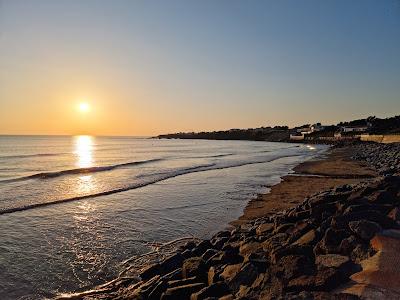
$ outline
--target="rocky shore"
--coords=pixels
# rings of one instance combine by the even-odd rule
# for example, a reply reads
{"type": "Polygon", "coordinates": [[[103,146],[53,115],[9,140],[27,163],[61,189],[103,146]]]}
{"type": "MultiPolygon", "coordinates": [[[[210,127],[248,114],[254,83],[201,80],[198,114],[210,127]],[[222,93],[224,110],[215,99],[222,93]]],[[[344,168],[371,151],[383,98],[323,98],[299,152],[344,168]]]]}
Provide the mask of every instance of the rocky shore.
{"type": "Polygon", "coordinates": [[[217,299],[225,300],[232,299],[373,299],[369,286],[374,285],[374,295],[384,296],[388,299],[400,298],[400,289],[390,282],[398,283],[400,276],[392,270],[387,273],[379,269],[379,263],[375,262],[375,272],[380,272],[380,278],[388,276],[389,280],[378,280],[366,262],[381,254],[383,246],[382,236],[396,236],[396,229],[400,229],[400,202],[399,145],[358,144],[352,146],[353,159],[363,161],[376,169],[382,175],[364,182],[342,185],[308,196],[300,203],[285,210],[236,224],[234,229],[219,232],[209,240],[196,241],[192,240],[181,246],[167,257],[143,268],[131,268],[116,279],[92,291],[60,297],[71,299],[217,299]],[[363,288],[357,288],[362,283],[363,288]]]}

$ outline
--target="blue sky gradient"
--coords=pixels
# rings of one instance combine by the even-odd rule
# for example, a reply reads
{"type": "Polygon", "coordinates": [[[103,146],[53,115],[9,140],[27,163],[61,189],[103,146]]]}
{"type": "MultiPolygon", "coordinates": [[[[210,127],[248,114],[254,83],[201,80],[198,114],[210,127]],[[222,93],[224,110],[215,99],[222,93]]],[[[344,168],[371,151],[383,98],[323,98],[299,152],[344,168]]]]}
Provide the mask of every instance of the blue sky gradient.
{"type": "Polygon", "coordinates": [[[0,133],[75,133],[83,125],[96,134],[150,134],[178,131],[191,131],[254,127],[279,124],[294,125],[318,121],[330,123],[373,115],[382,117],[400,114],[400,2],[395,0],[370,1],[366,0],[338,1],[141,1],[0,1],[0,133]],[[90,123],[81,123],[73,114],[68,105],[80,97],[86,97],[98,111],[90,123]],[[105,128],[103,123],[114,124],[105,128]]]}

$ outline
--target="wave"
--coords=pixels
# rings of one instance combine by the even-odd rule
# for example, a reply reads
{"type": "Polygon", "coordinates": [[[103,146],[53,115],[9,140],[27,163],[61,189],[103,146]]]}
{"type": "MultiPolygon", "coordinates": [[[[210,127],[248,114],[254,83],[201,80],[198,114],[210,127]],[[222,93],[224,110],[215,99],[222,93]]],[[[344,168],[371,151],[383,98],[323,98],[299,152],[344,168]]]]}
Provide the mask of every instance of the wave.
{"type": "MultiPolygon", "coordinates": [[[[204,156],[204,158],[214,158],[225,157],[234,155],[236,154],[231,153],[228,153],[224,154],[220,154],[208,156],[204,156]]],[[[202,156],[201,158],[203,158],[202,156]]]]}
{"type": "Polygon", "coordinates": [[[5,183],[21,181],[29,180],[34,179],[47,179],[54,178],[67,175],[80,174],[84,174],[108,171],[119,168],[130,166],[142,165],[143,164],[155,162],[164,160],[160,158],[158,159],[152,159],[148,160],[131,162],[125,163],[106,166],[102,166],[82,168],[70,169],[59,171],[38,173],[31,175],[10,179],[4,180],[0,180],[0,183],[5,183]]]}
{"type": "Polygon", "coordinates": [[[67,153],[39,153],[35,154],[30,154],[12,155],[0,156],[0,160],[10,159],[23,158],[40,157],[54,156],[58,156],[66,154],[67,153]]]}
{"type": "Polygon", "coordinates": [[[303,155],[299,154],[294,155],[283,155],[276,157],[271,158],[268,160],[245,162],[240,162],[236,164],[221,166],[214,164],[203,165],[177,170],[175,172],[165,173],[160,173],[148,174],[156,177],[145,182],[137,183],[123,187],[109,190],[87,195],[83,195],[70,198],[55,200],[47,202],[38,203],[30,204],[23,206],[10,208],[0,209],[0,215],[10,213],[21,211],[57,204],[92,198],[114,194],[140,188],[176,177],[192,173],[202,172],[216,170],[233,168],[248,165],[265,163],[270,162],[284,158],[302,156],[303,155]]]}

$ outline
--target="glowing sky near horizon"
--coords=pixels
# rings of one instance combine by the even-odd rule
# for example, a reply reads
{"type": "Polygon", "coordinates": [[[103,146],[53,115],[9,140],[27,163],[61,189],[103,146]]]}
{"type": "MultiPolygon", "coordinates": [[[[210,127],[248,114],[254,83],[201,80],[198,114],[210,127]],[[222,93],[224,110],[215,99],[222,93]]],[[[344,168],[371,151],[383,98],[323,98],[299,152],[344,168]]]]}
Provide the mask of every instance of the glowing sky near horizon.
{"type": "Polygon", "coordinates": [[[0,134],[87,134],[110,135],[146,135],[182,131],[195,131],[255,127],[273,125],[299,125],[311,122],[333,123],[373,115],[384,117],[400,114],[400,2],[396,0],[378,1],[345,0],[331,1],[308,0],[300,1],[105,1],[97,0],[43,1],[0,0],[0,134]],[[83,99],[90,104],[90,110],[83,114],[76,109],[83,99]]]}

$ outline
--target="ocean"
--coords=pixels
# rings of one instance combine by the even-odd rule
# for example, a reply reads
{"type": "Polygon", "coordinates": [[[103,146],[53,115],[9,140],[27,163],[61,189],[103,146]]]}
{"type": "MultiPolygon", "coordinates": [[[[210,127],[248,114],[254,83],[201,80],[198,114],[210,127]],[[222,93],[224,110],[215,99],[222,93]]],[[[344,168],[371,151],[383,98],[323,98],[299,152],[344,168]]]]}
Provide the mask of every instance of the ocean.
{"type": "Polygon", "coordinates": [[[58,293],[78,291],[103,283],[117,275],[121,268],[121,262],[130,257],[151,251],[153,243],[161,243],[187,236],[206,238],[227,226],[229,222],[239,217],[249,200],[258,194],[266,192],[296,165],[325,151],[326,146],[248,141],[170,140],[128,137],[55,136],[0,136],[0,299],[35,299],[53,296],[58,293]]]}

